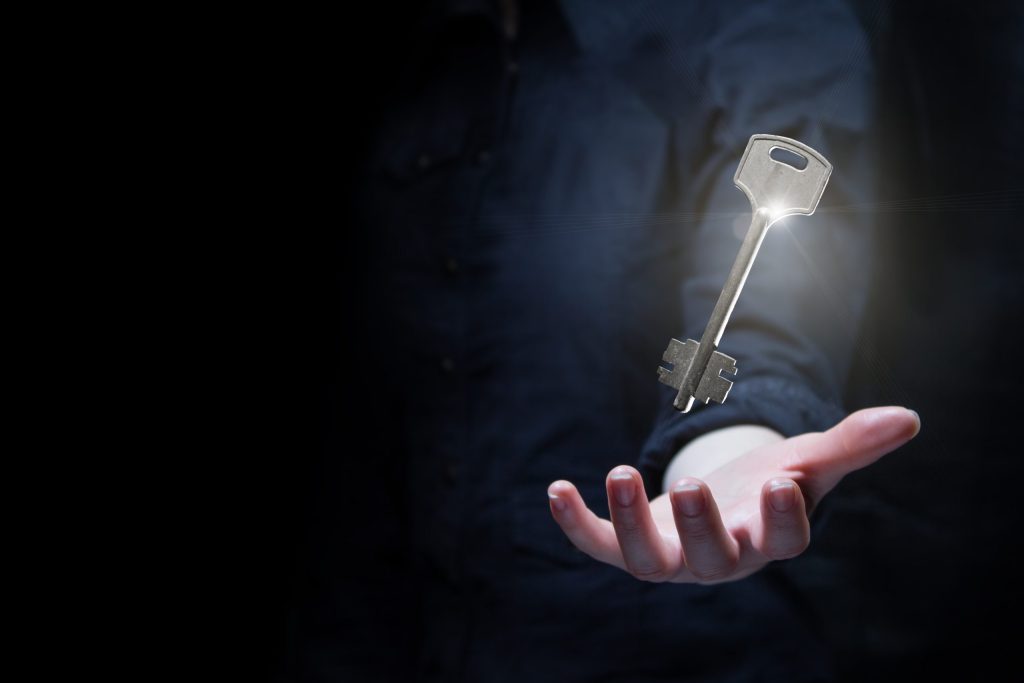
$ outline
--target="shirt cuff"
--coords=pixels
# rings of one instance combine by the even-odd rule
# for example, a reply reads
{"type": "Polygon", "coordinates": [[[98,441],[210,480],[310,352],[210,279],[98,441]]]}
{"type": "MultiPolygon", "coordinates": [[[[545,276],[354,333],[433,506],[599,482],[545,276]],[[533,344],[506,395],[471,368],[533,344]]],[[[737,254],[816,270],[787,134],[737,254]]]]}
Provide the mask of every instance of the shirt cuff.
{"type": "Polygon", "coordinates": [[[671,407],[677,391],[669,387],[662,386],[663,398],[654,430],[643,447],[638,467],[648,491],[661,493],[664,474],[670,461],[687,443],[704,434],[722,428],[744,424],[762,425],[789,437],[807,432],[822,431],[832,426],[844,417],[845,413],[836,402],[823,399],[804,385],[791,380],[771,377],[749,378],[733,387],[725,404],[699,405],[689,414],[683,414],[671,407]]]}

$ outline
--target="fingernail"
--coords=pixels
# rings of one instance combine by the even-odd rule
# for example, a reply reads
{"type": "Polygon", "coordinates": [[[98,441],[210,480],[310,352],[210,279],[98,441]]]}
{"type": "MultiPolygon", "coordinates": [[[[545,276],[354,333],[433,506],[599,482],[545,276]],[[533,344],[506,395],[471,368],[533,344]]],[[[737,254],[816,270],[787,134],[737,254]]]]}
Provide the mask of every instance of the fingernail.
{"type": "Polygon", "coordinates": [[[920,431],[921,427],[921,419],[919,414],[916,410],[908,409],[915,417],[917,421],[917,430],[915,434],[920,431]]]}
{"type": "Polygon", "coordinates": [[[782,513],[789,511],[793,506],[795,502],[795,487],[792,482],[773,482],[770,487],[768,496],[771,507],[777,512],[782,513]]]}
{"type": "Polygon", "coordinates": [[[701,486],[691,483],[677,484],[674,490],[677,494],[674,498],[678,509],[684,516],[691,517],[698,517],[705,511],[706,503],[701,486]]]}
{"type": "Polygon", "coordinates": [[[636,491],[635,482],[631,474],[625,470],[616,470],[611,474],[612,486],[614,495],[619,504],[625,507],[629,506],[633,503],[636,491]]]}
{"type": "Polygon", "coordinates": [[[551,504],[556,510],[560,511],[564,511],[567,507],[566,501],[560,498],[555,494],[549,492],[548,494],[551,504]]]}

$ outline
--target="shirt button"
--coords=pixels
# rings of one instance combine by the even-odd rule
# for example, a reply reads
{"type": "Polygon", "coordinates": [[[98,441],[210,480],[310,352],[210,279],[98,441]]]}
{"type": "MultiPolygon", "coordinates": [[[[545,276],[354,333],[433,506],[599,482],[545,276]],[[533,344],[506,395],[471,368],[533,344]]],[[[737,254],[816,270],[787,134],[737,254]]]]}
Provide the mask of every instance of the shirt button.
{"type": "Polygon", "coordinates": [[[422,170],[426,170],[431,166],[432,162],[431,158],[426,154],[422,154],[417,158],[417,163],[418,167],[422,170]]]}
{"type": "Polygon", "coordinates": [[[447,257],[444,262],[444,267],[446,271],[450,274],[454,274],[458,272],[459,268],[459,264],[458,260],[453,257],[447,257]]]}
{"type": "Polygon", "coordinates": [[[518,63],[514,61],[510,61],[507,65],[507,73],[511,76],[515,76],[519,73],[519,68],[518,63]]]}
{"type": "Polygon", "coordinates": [[[449,461],[445,467],[445,479],[450,485],[457,481],[460,471],[459,464],[455,461],[449,461]]]}
{"type": "Polygon", "coordinates": [[[441,362],[441,368],[444,372],[449,373],[453,372],[455,368],[454,360],[449,357],[444,357],[441,362]]]}
{"type": "Polygon", "coordinates": [[[485,165],[489,163],[491,159],[491,153],[487,150],[483,150],[478,153],[477,160],[478,165],[485,165]]]}

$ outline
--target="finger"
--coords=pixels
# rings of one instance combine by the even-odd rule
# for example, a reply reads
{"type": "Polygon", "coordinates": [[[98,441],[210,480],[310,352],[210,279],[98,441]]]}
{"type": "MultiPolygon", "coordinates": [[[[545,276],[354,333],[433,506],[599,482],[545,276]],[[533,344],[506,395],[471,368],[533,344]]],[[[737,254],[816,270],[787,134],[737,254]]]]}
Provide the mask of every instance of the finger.
{"type": "Polygon", "coordinates": [[[857,411],[824,433],[809,434],[790,440],[791,455],[786,469],[800,472],[813,479],[809,482],[812,494],[816,500],[833,488],[844,475],[869,465],[913,438],[920,431],[920,419],[916,412],[900,407],[880,407],[857,411]]]}
{"type": "Polygon", "coordinates": [[[865,409],[853,413],[824,433],[807,435],[799,438],[805,442],[800,450],[801,463],[804,467],[815,466],[838,466],[848,472],[865,467],[913,438],[920,431],[920,419],[917,413],[905,408],[892,406],[865,409]]]}
{"type": "Polygon", "coordinates": [[[738,543],[726,530],[716,503],[705,483],[693,478],[685,478],[676,483],[670,493],[674,518],[681,542],[687,568],[701,581],[714,581],[729,577],[735,570],[739,555],[738,543]]]}
{"type": "Polygon", "coordinates": [[[800,489],[793,480],[780,478],[768,481],[762,488],[761,499],[761,510],[762,524],[751,532],[751,541],[755,548],[766,557],[773,560],[787,559],[798,555],[806,549],[810,540],[810,530],[804,499],[800,489]]]}
{"type": "Polygon", "coordinates": [[[553,517],[565,534],[578,549],[595,559],[622,569],[626,569],[615,533],[610,522],[600,518],[588,508],[574,485],[567,481],[559,480],[551,484],[548,489],[549,503],[553,517]]]}
{"type": "Polygon", "coordinates": [[[681,563],[678,551],[673,552],[659,532],[652,516],[640,475],[634,468],[620,465],[611,471],[606,481],[607,490],[612,522],[625,565],[628,571],[639,579],[653,581],[664,581],[676,573],[681,563]]]}

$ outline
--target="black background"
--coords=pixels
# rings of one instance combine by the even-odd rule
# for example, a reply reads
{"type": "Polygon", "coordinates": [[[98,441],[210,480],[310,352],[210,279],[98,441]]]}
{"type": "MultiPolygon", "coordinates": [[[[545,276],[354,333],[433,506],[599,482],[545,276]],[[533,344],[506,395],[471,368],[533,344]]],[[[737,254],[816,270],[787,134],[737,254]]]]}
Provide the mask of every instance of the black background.
{"type": "MultiPolygon", "coordinates": [[[[878,270],[848,392],[848,408],[895,402],[919,410],[924,429],[914,442],[869,470],[850,476],[833,495],[830,524],[805,557],[788,565],[813,597],[846,680],[944,679],[959,671],[981,678],[1015,662],[1018,629],[997,626],[1018,623],[1024,603],[1016,561],[1021,549],[1020,488],[1024,473],[1017,435],[1020,411],[1017,353],[1024,341],[1024,228],[1021,224],[1024,145],[1024,13],[1017,3],[853,2],[871,40],[880,75],[876,134],[886,143],[875,210],[884,235],[878,270]]],[[[288,168],[276,170],[280,202],[273,219],[287,228],[259,239],[239,256],[250,261],[230,303],[244,319],[244,339],[229,352],[244,365],[227,401],[237,407],[237,434],[225,449],[245,501],[231,517],[229,531],[252,540],[253,553],[244,559],[239,583],[253,588],[243,599],[247,660],[275,680],[289,680],[289,612],[303,586],[305,499],[327,460],[342,458],[354,479],[387,483],[388,475],[360,461],[360,444],[345,440],[346,425],[360,419],[358,387],[373,375],[360,361],[359,315],[349,294],[359,281],[361,234],[346,216],[353,167],[391,96],[388,86],[416,21],[391,7],[347,9],[329,43],[297,51],[295,80],[285,78],[276,107],[294,101],[285,134],[271,133],[288,168]]]]}

